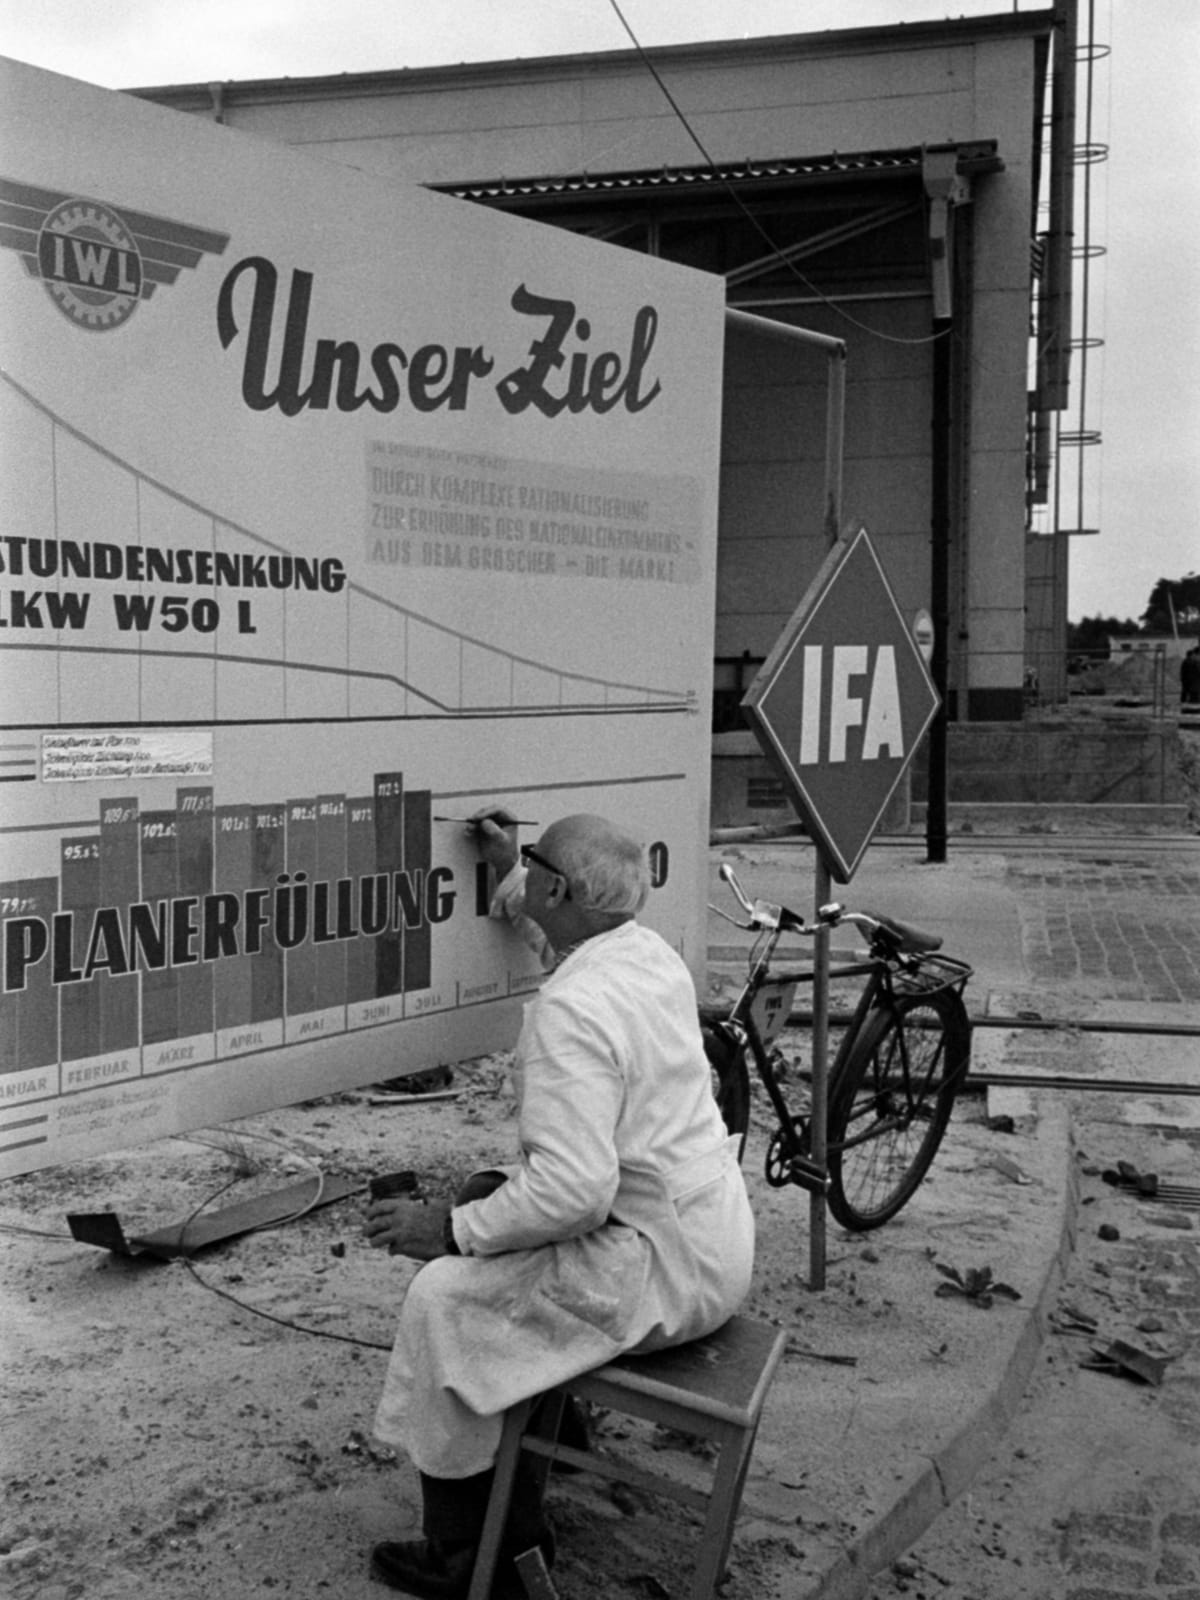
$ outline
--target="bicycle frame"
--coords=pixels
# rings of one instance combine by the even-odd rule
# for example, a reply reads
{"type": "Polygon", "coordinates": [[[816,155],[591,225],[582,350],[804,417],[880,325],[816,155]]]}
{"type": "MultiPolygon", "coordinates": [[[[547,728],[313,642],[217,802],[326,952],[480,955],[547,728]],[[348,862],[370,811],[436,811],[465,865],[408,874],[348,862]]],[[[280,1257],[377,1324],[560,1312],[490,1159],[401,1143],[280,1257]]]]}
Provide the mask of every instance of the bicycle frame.
{"type": "MultiPolygon", "coordinates": [[[[732,1006],[719,1017],[706,1007],[711,1023],[734,1031],[723,1036],[726,1046],[749,1052],[779,1124],[767,1152],[767,1180],[776,1186],[791,1182],[816,1194],[828,1195],[831,1185],[830,1156],[839,1174],[844,1154],[873,1140],[902,1133],[923,1112],[931,1088],[934,1057],[914,1076],[908,1029],[932,1024],[913,1020],[913,996],[945,990],[960,995],[972,972],[968,964],[937,953],[942,940],[886,918],[848,911],[836,904],[819,909],[815,927],[780,905],[748,900],[730,867],[720,872],[750,919],[742,923],[717,907],[712,908],[739,927],[760,930],[760,941],[751,951],[748,977],[732,1006]],[[772,964],[784,932],[812,935],[817,925],[836,926],[844,920],[865,930],[871,945],[867,956],[830,967],[829,979],[865,979],[851,1014],[838,1022],[845,1027],[827,1078],[832,1089],[845,1073],[857,1082],[862,1068],[849,1066],[862,1039],[880,1036],[880,1024],[871,1020],[879,1012],[889,1017],[882,1030],[895,1038],[894,1052],[888,1052],[886,1077],[875,1081],[872,1118],[855,1133],[846,1122],[841,1139],[826,1146],[824,1163],[812,1159],[808,1120],[789,1106],[775,1067],[774,1045],[791,1015],[795,992],[801,984],[815,982],[815,966],[772,972],[772,964]]],[[[962,1077],[955,1071],[950,1092],[952,1097],[962,1077]]]]}
{"type": "MultiPolygon", "coordinates": [[[[759,1078],[770,1100],[785,1144],[793,1182],[812,1193],[824,1193],[828,1186],[828,1170],[801,1150],[794,1131],[795,1118],[771,1065],[771,1050],[790,1017],[796,988],[814,981],[815,972],[808,968],[772,973],[769,967],[783,931],[779,928],[768,935],[762,952],[754,958],[747,981],[725,1020],[743,1031],[759,1078]]],[[[869,1012],[879,1003],[882,994],[891,992],[885,963],[871,959],[830,968],[830,979],[868,977],[853,1012],[847,1022],[834,1060],[830,1064],[830,1079],[847,1056],[869,1012]]]]}

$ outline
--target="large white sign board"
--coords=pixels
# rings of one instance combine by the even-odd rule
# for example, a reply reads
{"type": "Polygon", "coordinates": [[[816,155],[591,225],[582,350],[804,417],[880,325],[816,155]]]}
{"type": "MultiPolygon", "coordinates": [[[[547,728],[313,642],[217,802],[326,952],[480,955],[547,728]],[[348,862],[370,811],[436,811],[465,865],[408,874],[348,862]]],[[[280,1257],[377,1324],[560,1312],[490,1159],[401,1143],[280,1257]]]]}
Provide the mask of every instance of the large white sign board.
{"type": "Polygon", "coordinates": [[[391,186],[148,104],[10,63],[0,63],[0,607],[3,989],[0,995],[0,1176],[498,1048],[511,1041],[536,965],[510,933],[486,918],[487,884],[459,819],[493,797],[540,825],[579,809],[623,820],[650,845],[656,883],[646,918],[701,967],[723,308],[721,281],[411,188],[391,186]]]}

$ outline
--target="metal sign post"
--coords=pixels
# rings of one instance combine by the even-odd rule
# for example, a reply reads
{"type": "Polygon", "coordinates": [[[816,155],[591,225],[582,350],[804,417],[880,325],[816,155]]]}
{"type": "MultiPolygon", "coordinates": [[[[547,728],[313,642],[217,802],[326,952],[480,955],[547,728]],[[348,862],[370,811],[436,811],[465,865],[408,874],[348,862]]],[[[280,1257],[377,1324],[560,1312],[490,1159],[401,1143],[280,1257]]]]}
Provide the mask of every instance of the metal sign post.
{"type": "MultiPolygon", "coordinates": [[[[819,924],[814,939],[813,959],[814,963],[812,1042],[812,1079],[810,1149],[812,1161],[824,1173],[827,1156],[827,1123],[829,976],[830,929],[819,924]]],[[[825,1285],[826,1246],[826,1199],[823,1191],[810,1193],[810,1265],[809,1284],[811,1289],[823,1289],[825,1285]]],[[[819,857],[816,873],[816,900],[818,906],[827,902],[830,888],[829,872],[819,857]]]]}
{"type": "MultiPolygon", "coordinates": [[[[841,531],[846,367],[846,345],[839,339],[729,308],[726,315],[728,324],[753,334],[803,344],[823,352],[827,360],[827,402],[823,526],[829,550],[836,549],[841,531]]],[[[813,1161],[824,1171],[826,1152],[829,962],[829,931],[818,927],[814,948],[812,1095],[810,1134],[810,1151],[813,1161]]],[[[810,1289],[825,1287],[826,1212],[824,1191],[810,1195],[810,1289]]],[[[830,898],[830,874],[823,855],[818,852],[814,911],[830,898]]],[[[742,705],[760,740],[764,742],[749,709],[749,694],[742,705]]]]}

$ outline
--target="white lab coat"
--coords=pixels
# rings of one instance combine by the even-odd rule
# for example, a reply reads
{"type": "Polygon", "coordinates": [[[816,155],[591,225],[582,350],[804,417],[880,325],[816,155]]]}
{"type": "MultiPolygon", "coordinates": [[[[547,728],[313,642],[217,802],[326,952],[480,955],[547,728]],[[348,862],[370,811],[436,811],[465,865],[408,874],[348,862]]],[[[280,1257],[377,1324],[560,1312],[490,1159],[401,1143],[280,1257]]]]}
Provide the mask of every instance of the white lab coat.
{"type": "Polygon", "coordinates": [[[513,1065],[521,1156],[502,1188],[451,1213],[461,1256],[438,1257],[415,1274],[407,1293],[376,1419],[378,1437],[405,1450],[419,1470],[435,1477],[460,1478],[485,1470],[496,1456],[505,1408],[633,1349],[653,1349],[699,1337],[726,1322],[748,1292],[753,1258],[753,1220],[736,1152],[716,1108],[700,1036],[694,988],[684,962],[655,932],[630,921],[585,942],[562,962],[528,1003],[513,1065]]]}

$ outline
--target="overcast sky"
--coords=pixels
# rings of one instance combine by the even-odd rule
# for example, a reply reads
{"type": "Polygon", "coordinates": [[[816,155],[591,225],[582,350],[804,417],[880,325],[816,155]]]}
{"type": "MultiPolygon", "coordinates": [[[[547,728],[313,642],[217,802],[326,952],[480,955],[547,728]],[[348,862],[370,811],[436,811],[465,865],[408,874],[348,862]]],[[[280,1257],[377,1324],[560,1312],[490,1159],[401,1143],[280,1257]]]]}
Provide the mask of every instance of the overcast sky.
{"type": "MultiPolygon", "coordinates": [[[[1112,50],[1094,69],[1092,142],[1109,146],[1109,160],[1092,166],[1092,241],[1107,251],[1091,265],[1089,333],[1105,343],[1089,355],[1087,428],[1101,431],[1100,447],[1085,450],[1083,523],[1101,534],[1072,541],[1069,615],[1137,616],[1157,579],[1200,570],[1200,287],[1200,0],[1094,0],[1095,39],[1112,50]]],[[[112,88],[364,71],[630,47],[611,0],[128,0],[0,0],[0,54],[112,88]]],[[[922,0],[620,0],[621,11],[644,46],[1037,9],[1029,0],[951,0],[950,5],[922,0]]],[[[1061,524],[1077,527],[1078,450],[1067,453],[1061,524]]],[[[1080,0],[1083,31],[1087,28],[1088,0],[1080,0]]]]}

